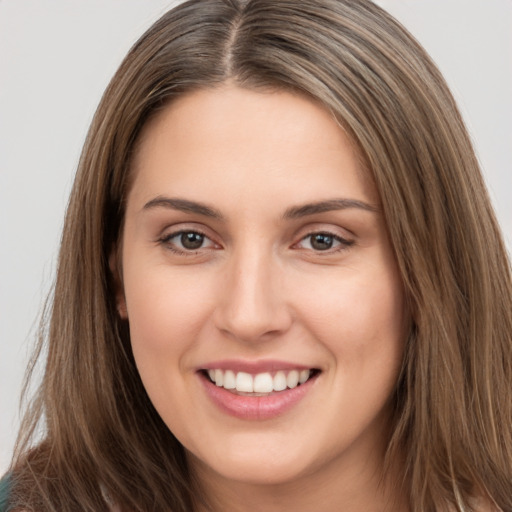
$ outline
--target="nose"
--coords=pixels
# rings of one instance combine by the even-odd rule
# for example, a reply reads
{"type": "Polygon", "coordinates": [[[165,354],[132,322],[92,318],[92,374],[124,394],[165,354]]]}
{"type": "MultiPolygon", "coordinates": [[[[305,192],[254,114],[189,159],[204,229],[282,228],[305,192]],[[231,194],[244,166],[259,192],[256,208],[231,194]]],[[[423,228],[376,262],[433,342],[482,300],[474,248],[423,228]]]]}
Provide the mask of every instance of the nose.
{"type": "Polygon", "coordinates": [[[226,270],[218,298],[215,319],[216,325],[223,333],[240,341],[247,342],[257,342],[272,339],[288,330],[292,322],[292,316],[283,285],[283,270],[270,254],[265,254],[261,251],[248,249],[230,259],[226,266],[226,270]]]}

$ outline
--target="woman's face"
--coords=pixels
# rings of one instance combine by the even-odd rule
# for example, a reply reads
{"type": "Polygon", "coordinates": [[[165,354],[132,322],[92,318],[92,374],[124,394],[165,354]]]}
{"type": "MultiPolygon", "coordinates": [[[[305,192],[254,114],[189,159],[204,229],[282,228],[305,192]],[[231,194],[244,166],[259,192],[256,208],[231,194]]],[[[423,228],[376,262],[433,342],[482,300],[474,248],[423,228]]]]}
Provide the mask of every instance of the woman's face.
{"type": "Polygon", "coordinates": [[[277,484],[340,470],[357,476],[374,474],[385,446],[391,395],[401,364],[406,320],[402,288],[376,192],[362,168],[353,145],[326,110],[304,97],[285,92],[262,93],[228,86],[190,93],[168,106],[145,128],[133,162],[134,182],[128,197],[122,244],[122,286],[117,297],[122,315],[128,318],[135,361],[148,394],[164,422],[184,446],[192,466],[204,477],[215,481],[277,484]]]}

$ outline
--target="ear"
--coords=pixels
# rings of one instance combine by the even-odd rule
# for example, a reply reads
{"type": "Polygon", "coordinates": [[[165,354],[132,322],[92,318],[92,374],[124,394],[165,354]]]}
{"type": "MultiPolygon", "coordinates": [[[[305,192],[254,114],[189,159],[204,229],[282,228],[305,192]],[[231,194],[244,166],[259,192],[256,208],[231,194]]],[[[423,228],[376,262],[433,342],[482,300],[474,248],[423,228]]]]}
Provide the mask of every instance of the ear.
{"type": "Polygon", "coordinates": [[[121,319],[126,320],[128,319],[128,315],[122,275],[122,268],[119,251],[116,246],[110,253],[108,261],[110,270],[112,274],[114,286],[116,304],[116,308],[121,319]]]}

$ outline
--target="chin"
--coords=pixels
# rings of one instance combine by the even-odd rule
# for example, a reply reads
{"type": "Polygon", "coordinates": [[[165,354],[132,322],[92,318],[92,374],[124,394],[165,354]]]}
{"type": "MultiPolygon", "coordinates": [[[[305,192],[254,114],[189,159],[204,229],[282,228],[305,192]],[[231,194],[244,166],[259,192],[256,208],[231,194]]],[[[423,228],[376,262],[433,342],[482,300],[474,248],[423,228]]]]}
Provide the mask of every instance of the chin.
{"type": "Polygon", "coordinates": [[[239,450],[231,454],[226,451],[212,456],[210,462],[206,456],[200,460],[195,456],[191,454],[193,459],[192,464],[205,476],[209,475],[232,482],[251,485],[283,485],[294,482],[311,471],[311,465],[299,450],[286,454],[256,447],[252,450],[239,450]]]}

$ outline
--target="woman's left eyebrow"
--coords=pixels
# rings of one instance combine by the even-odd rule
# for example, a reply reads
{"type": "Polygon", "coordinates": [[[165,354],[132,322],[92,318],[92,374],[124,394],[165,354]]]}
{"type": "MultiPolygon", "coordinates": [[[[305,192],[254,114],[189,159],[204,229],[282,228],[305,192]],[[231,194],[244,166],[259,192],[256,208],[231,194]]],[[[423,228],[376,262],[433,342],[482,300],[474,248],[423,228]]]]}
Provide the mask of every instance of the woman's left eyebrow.
{"type": "Polygon", "coordinates": [[[379,208],[376,206],[359,200],[342,198],[340,199],[333,199],[310,203],[289,208],[285,212],[283,216],[286,219],[295,219],[307,216],[330,211],[349,209],[356,208],[375,213],[379,212],[379,208]]]}

